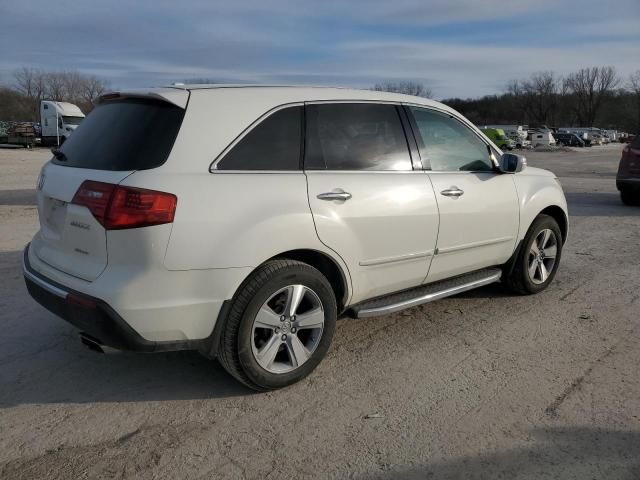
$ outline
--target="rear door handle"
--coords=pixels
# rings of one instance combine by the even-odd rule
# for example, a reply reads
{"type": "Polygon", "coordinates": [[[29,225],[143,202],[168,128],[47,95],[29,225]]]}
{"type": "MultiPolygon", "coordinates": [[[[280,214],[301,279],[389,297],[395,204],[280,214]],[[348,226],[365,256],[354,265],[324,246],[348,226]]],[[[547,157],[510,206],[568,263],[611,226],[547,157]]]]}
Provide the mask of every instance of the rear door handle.
{"type": "Polygon", "coordinates": [[[449,188],[441,191],[440,193],[445,196],[452,197],[459,197],[463,195],[464,191],[463,190],[456,186],[452,186],[449,188]]]}
{"type": "Polygon", "coordinates": [[[350,193],[342,191],[336,192],[329,192],[318,194],[317,198],[321,200],[331,201],[332,200],[339,200],[344,201],[348,200],[353,197],[350,193]]]}

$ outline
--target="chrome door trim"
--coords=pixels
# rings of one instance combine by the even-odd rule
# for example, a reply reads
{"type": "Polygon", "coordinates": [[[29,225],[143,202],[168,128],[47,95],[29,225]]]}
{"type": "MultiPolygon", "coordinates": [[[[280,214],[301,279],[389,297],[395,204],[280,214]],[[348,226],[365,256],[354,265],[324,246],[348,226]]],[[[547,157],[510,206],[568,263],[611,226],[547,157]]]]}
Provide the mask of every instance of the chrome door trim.
{"type": "Polygon", "coordinates": [[[436,251],[437,254],[444,254],[479,247],[497,244],[509,242],[514,240],[514,237],[501,237],[499,238],[465,244],[456,246],[441,248],[437,248],[436,251]]]}
{"type": "Polygon", "coordinates": [[[431,250],[427,251],[414,253],[391,257],[386,257],[374,259],[360,261],[359,264],[361,266],[372,266],[383,265],[391,263],[401,262],[408,261],[414,261],[433,256],[434,252],[435,251],[431,250]]]}

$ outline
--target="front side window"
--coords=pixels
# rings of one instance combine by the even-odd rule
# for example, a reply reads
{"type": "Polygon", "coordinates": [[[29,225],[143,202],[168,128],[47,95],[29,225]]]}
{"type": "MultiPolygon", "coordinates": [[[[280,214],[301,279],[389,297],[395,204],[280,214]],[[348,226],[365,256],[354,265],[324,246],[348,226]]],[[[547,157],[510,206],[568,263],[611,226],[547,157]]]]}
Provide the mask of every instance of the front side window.
{"type": "Polygon", "coordinates": [[[409,171],[413,169],[406,139],[397,107],[393,105],[358,103],[338,103],[334,104],[313,104],[306,107],[306,127],[305,168],[312,170],[357,170],[380,171],[409,171]]]}
{"type": "Polygon", "coordinates": [[[221,170],[299,170],[300,164],[302,121],[302,106],[283,108],[269,116],[247,133],[217,164],[216,169],[221,170]]]}
{"type": "Polygon", "coordinates": [[[432,171],[491,171],[493,168],[488,147],[474,132],[450,115],[419,107],[410,107],[409,109],[414,119],[415,133],[423,163],[430,164],[432,171]]]}

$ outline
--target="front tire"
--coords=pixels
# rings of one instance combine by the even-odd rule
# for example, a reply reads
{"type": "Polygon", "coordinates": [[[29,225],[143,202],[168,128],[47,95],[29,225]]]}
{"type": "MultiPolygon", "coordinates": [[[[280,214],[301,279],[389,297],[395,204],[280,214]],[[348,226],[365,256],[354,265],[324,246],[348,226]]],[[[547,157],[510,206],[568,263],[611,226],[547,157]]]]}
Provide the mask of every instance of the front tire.
{"type": "Polygon", "coordinates": [[[311,373],[327,353],[335,330],[337,314],[336,299],[330,284],[318,270],[305,263],[283,259],[270,261],[261,266],[243,283],[234,297],[221,337],[218,352],[218,358],[223,367],[240,382],[257,391],[266,391],[284,387],[299,381],[311,373]]]}
{"type": "Polygon", "coordinates": [[[523,241],[514,266],[509,276],[505,279],[505,283],[512,291],[525,295],[538,293],[547,288],[555,276],[560,262],[563,245],[562,235],[559,226],[555,219],[547,215],[541,214],[534,221],[530,227],[523,241]]]}

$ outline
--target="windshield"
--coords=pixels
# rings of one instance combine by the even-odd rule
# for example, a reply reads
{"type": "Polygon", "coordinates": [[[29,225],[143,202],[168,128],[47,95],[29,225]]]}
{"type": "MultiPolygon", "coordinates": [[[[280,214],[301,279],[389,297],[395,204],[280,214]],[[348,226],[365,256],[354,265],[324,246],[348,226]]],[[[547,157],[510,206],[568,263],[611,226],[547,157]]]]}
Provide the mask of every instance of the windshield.
{"type": "Polygon", "coordinates": [[[109,101],[98,106],[83,120],[70,138],[59,148],[64,155],[58,155],[51,161],[58,165],[82,168],[118,171],[136,170],[156,168],[165,162],[171,150],[184,116],[184,109],[163,101],[144,99],[126,99],[109,101]]]}
{"type": "Polygon", "coordinates": [[[80,123],[85,117],[69,116],[62,116],[63,122],[67,125],[79,125],[80,123]]]}

